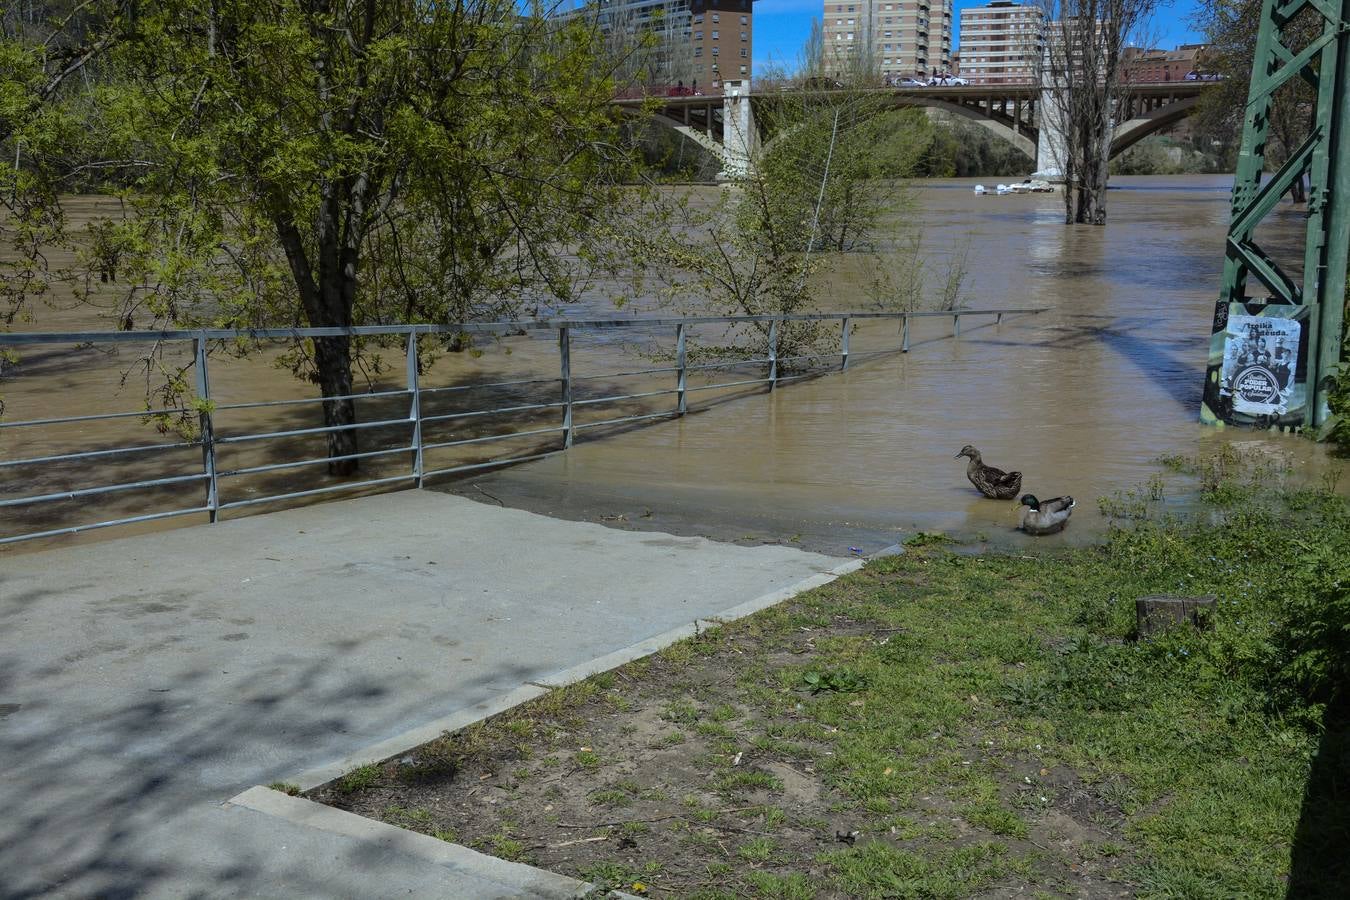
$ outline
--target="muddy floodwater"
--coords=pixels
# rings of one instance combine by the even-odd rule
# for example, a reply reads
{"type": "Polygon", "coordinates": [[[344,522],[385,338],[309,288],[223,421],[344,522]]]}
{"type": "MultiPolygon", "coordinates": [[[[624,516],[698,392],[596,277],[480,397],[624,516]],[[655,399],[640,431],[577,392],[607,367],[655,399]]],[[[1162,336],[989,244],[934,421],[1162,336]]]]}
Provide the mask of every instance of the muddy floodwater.
{"type": "MultiPolygon", "coordinates": [[[[970,181],[927,183],[920,188],[925,246],[935,252],[970,241],[969,306],[983,308],[1046,306],[1044,314],[1005,319],[1002,325],[970,318],[954,340],[949,323],[933,319],[916,327],[911,353],[875,358],[839,374],[800,383],[686,418],[576,447],[564,455],[475,480],[502,501],[556,514],[600,518],[625,527],[661,527],[748,541],[789,539],[830,553],[871,552],[918,530],[942,530],[995,543],[1020,542],[1014,504],[984,499],[973,491],[955,454],[967,442],[981,449],[988,463],[1024,472],[1023,489],[1044,497],[1068,494],[1080,500],[1067,533],[1041,541],[1083,542],[1098,538],[1105,524],[1097,498],[1139,487],[1159,473],[1158,456],[1213,453],[1225,442],[1295,469],[1295,476],[1317,483],[1345,466],[1303,438],[1220,431],[1197,424],[1201,388],[1229,208],[1230,177],[1113,178],[1107,228],[1065,227],[1058,195],[975,196],[970,181]]],[[[1302,212],[1284,207],[1265,240],[1276,251],[1296,258],[1302,239],[1302,212]]],[[[864,325],[851,349],[898,345],[895,325],[864,325]]],[[[837,284],[827,308],[847,309],[851,285],[837,284]]],[[[1168,481],[1172,507],[1185,506],[1187,483],[1168,481]]]]}
{"type": "MultiPolygon", "coordinates": [[[[997,544],[1020,542],[1013,503],[979,498],[953,455],[965,444],[976,445],[992,465],[1024,472],[1023,489],[1044,498],[1069,493],[1080,501],[1068,531],[1048,542],[1092,541],[1106,525],[1096,500],[1142,485],[1158,472],[1162,454],[1203,455],[1229,443],[1279,462],[1307,481],[1334,479],[1345,464],[1302,438],[1204,429],[1197,421],[1207,345],[1221,265],[1231,178],[1115,178],[1106,228],[1065,227],[1058,195],[975,196],[966,181],[924,183],[917,188],[922,245],[937,258],[968,246],[967,305],[971,308],[1046,307],[1039,315],[963,320],[959,339],[946,319],[917,320],[910,353],[858,357],[869,350],[899,348],[897,323],[862,323],[852,337],[853,362],[847,371],[789,383],[770,394],[757,389],[696,395],[691,416],[629,428],[585,430],[567,453],[439,484],[477,499],[632,528],[654,528],[748,542],[785,541],[833,553],[873,552],[917,531],[941,530],[997,544]]],[[[28,348],[0,385],[8,421],[140,409],[134,345],[112,356],[93,347],[28,348]]],[[[139,460],[0,469],[0,498],[73,490],[91,483],[118,483],[200,470],[200,451],[188,447],[139,460]]],[[[201,504],[199,483],[0,510],[0,536],[201,504]]],[[[443,355],[423,376],[424,387],[553,376],[558,352],[550,336],[516,336],[485,348],[483,355],[443,355]]],[[[168,439],[134,418],[53,428],[0,430],[0,461],[168,439]]],[[[312,391],[264,359],[212,363],[213,399],[220,405],[312,396],[312,391]]],[[[643,356],[612,334],[578,333],[572,356],[577,373],[595,375],[657,365],[649,350],[671,335],[651,335],[643,356]]],[[[235,445],[222,452],[221,469],[236,472],[323,453],[321,435],[235,445]]],[[[222,482],[222,501],[328,486],[321,466],[240,475],[222,482]]],[[[316,409],[268,408],[218,412],[216,430],[221,435],[317,426],[316,409]]],[[[555,435],[533,435],[504,448],[451,448],[429,459],[428,468],[553,450],[555,435]]],[[[821,289],[821,310],[864,308],[865,267],[856,259],[821,289]]],[[[541,400],[541,395],[508,391],[441,393],[422,415],[541,400]]],[[[108,329],[113,324],[93,310],[59,305],[39,311],[31,330],[108,329]]],[[[1276,255],[1299,256],[1302,212],[1285,206],[1264,235],[1276,255]]],[[[626,381],[602,377],[578,386],[577,396],[659,389],[673,374],[626,381]]],[[[363,421],[405,416],[402,397],[363,400],[358,409],[363,421]]],[[[366,478],[390,478],[408,470],[406,453],[365,461],[366,478]]],[[[435,436],[444,441],[491,433],[475,419],[446,421],[435,436]]],[[[395,426],[365,432],[366,446],[398,448],[403,433],[395,426]]],[[[402,356],[391,348],[392,368],[367,386],[387,390],[401,386],[402,356]]],[[[537,431],[553,422],[544,410],[502,425],[509,431],[537,431]]],[[[621,412],[650,412],[674,402],[666,396],[627,406],[621,412]]],[[[1173,480],[1166,488],[1170,505],[1185,506],[1187,485],[1173,480]]],[[[194,514],[132,527],[159,528],[203,521],[194,514]]],[[[616,415],[615,409],[578,410],[578,422],[616,415]]],[[[264,504],[240,508],[226,517],[271,508],[264,504]]]]}

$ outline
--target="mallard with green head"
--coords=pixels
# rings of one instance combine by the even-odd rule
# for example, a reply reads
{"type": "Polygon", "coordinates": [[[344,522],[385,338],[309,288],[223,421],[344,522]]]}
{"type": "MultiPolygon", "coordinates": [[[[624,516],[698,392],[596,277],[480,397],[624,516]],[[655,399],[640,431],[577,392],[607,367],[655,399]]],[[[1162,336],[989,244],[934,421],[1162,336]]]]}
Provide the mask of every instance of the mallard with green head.
{"type": "Polygon", "coordinates": [[[1058,497],[1040,502],[1033,494],[1025,494],[1020,499],[1020,503],[1024,508],[1021,514],[1021,529],[1032,535],[1047,535],[1056,533],[1064,529],[1076,504],[1071,496],[1058,497]]]}
{"type": "Polygon", "coordinates": [[[971,445],[965,445],[954,458],[968,457],[967,476],[969,480],[984,496],[994,499],[1011,499],[1017,495],[1022,483],[1022,472],[1007,472],[983,463],[980,451],[971,445]]]}

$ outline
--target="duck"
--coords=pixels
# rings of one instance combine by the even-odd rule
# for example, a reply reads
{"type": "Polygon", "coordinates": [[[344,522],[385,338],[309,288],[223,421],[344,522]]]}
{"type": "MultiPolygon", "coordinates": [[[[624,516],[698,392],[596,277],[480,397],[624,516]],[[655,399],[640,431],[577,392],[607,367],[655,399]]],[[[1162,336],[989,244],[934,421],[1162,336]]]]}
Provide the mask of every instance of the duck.
{"type": "Polygon", "coordinates": [[[1022,482],[1022,473],[1017,471],[1007,472],[983,463],[980,451],[971,445],[965,445],[954,458],[968,457],[967,476],[969,480],[986,498],[1006,500],[1014,498],[1019,492],[1022,482]]]}
{"type": "Polygon", "coordinates": [[[1077,502],[1070,496],[1062,496],[1040,502],[1033,494],[1024,494],[1020,499],[1020,504],[1026,508],[1022,510],[1020,528],[1029,534],[1040,536],[1052,534],[1063,531],[1077,502]]]}

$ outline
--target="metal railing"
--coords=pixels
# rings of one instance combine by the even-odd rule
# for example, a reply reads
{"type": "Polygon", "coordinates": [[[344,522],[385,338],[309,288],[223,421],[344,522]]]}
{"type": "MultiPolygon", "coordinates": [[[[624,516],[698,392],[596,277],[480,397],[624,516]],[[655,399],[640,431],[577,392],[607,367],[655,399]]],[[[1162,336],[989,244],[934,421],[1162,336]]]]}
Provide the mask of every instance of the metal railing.
{"type": "MultiPolygon", "coordinates": [[[[64,344],[103,345],[156,342],[190,342],[195,379],[196,437],[156,443],[120,446],[0,460],[0,476],[60,464],[106,463],[114,459],[199,449],[201,461],[196,471],[0,499],[0,522],[13,510],[132,491],[193,486],[200,500],[178,508],[108,518],[100,521],[0,534],[0,545],[197,514],[215,523],[224,511],[336,493],[405,485],[420,487],[429,479],[540,459],[569,449],[580,431],[683,416],[689,411],[690,394],[765,385],[769,391],[786,382],[816,376],[862,358],[910,351],[912,319],[951,318],[953,337],[960,337],[962,318],[1028,315],[1043,312],[1044,307],[995,310],[972,310],[624,319],[553,319],[516,322],[288,329],[33,333],[0,333],[0,347],[64,344]],[[407,370],[403,387],[347,395],[215,404],[212,400],[208,347],[214,341],[292,340],[334,336],[404,338],[407,370]],[[518,334],[542,331],[557,332],[558,376],[432,387],[421,385],[418,338],[427,335],[518,334]],[[674,328],[673,365],[578,376],[571,371],[574,332],[674,328]],[[401,400],[407,403],[396,415],[348,424],[288,428],[224,435],[217,433],[217,417],[230,411],[301,407],[333,401],[401,400]],[[221,466],[221,450],[341,431],[397,430],[407,436],[395,446],[348,453],[232,467],[221,466]],[[382,460],[407,454],[407,471],[237,499],[223,499],[221,488],[229,480],[350,460],[382,460]],[[764,331],[765,356],[690,364],[689,331],[696,326],[757,324],[764,331]],[[430,413],[428,400],[468,391],[537,388],[551,385],[558,387],[558,399],[430,413]],[[553,449],[432,468],[426,456],[433,451],[557,435],[553,449]],[[779,357],[780,331],[788,322],[839,322],[838,351],[779,357]],[[437,440],[430,433],[435,426],[513,415],[559,414],[557,423],[519,431],[437,440]],[[900,320],[901,346],[851,353],[850,338],[859,320],[900,320]],[[573,388],[587,381],[656,375],[673,376],[673,387],[578,398],[573,388]],[[673,406],[653,412],[636,412],[582,422],[573,417],[577,409],[644,401],[674,395],[673,406]],[[690,374],[710,374],[758,366],[757,376],[691,385],[690,374]],[[839,360],[813,367],[799,364],[839,360]]],[[[101,422],[182,413],[176,409],[152,409],[0,422],[0,431],[101,422]]]]}

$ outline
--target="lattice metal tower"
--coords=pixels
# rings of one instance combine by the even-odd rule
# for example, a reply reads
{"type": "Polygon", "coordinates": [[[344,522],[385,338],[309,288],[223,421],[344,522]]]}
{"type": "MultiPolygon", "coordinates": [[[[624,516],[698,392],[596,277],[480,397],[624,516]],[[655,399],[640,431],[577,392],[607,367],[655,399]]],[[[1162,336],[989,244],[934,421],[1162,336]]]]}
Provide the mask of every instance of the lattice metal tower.
{"type": "Polygon", "coordinates": [[[1264,0],[1234,188],[1222,286],[1216,312],[1201,415],[1202,421],[1292,430],[1320,426],[1328,419],[1327,391],[1340,359],[1350,226],[1350,0],[1264,0]],[[1308,213],[1301,279],[1292,276],[1256,243],[1255,230],[1299,177],[1309,182],[1308,213]],[[1271,111],[1276,91],[1296,78],[1307,82],[1315,94],[1314,124],[1307,139],[1269,179],[1262,183],[1271,111]],[[1250,277],[1264,285],[1265,297],[1248,297],[1247,288],[1250,277]]]}

